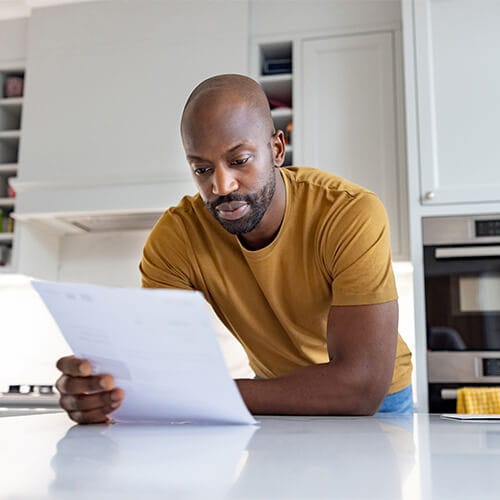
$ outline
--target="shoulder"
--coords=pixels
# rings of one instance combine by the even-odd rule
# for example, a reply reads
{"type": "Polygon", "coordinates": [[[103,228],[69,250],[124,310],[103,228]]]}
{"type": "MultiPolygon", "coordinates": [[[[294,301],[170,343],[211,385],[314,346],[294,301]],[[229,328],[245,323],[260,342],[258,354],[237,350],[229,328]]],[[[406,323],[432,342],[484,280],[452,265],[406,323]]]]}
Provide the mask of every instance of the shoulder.
{"type": "Polygon", "coordinates": [[[286,167],[281,169],[289,191],[295,204],[299,204],[305,209],[309,208],[317,214],[321,213],[328,214],[328,219],[343,220],[365,214],[368,215],[385,217],[385,210],[379,198],[373,191],[337,175],[319,169],[307,167],[286,167]]]}
{"type": "Polygon", "coordinates": [[[294,196],[298,196],[303,195],[308,192],[313,192],[317,195],[321,195],[333,200],[340,197],[353,198],[369,193],[373,194],[370,190],[353,182],[329,172],[315,168],[307,167],[284,167],[281,169],[284,178],[293,193],[294,196]]]}
{"type": "Polygon", "coordinates": [[[193,225],[197,223],[199,207],[204,207],[199,195],[183,197],[177,205],[169,208],[162,214],[153,227],[146,240],[144,247],[144,255],[155,256],[161,256],[177,254],[181,255],[186,253],[185,252],[190,240],[189,235],[192,231],[193,225]]]}
{"type": "Polygon", "coordinates": [[[190,224],[195,220],[199,205],[204,206],[197,196],[186,196],[175,206],[168,209],[158,220],[149,234],[144,245],[140,267],[143,286],[150,287],[160,287],[190,289],[196,288],[195,283],[195,277],[192,271],[191,260],[190,224]]]}

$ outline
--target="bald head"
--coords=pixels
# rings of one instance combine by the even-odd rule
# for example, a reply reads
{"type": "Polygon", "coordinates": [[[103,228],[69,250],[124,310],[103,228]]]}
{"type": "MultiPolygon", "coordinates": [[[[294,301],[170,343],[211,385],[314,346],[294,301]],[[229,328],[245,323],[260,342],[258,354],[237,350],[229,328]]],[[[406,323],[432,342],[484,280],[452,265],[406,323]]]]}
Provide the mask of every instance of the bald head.
{"type": "Polygon", "coordinates": [[[184,140],[190,133],[191,126],[198,122],[200,115],[209,114],[214,116],[221,107],[244,107],[258,121],[260,126],[270,135],[274,132],[274,127],[267,96],[257,82],[246,76],[235,74],[224,74],[209,78],[200,83],[191,93],[184,108],[181,121],[181,132],[184,140]]]}

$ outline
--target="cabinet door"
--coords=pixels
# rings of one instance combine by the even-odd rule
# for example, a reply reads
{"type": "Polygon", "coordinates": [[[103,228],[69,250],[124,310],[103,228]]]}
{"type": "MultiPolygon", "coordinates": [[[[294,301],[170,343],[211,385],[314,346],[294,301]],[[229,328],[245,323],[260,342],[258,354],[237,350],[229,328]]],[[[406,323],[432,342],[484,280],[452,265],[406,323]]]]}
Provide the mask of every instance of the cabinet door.
{"type": "Polygon", "coordinates": [[[393,256],[399,260],[407,259],[407,204],[404,157],[402,153],[401,120],[401,101],[398,91],[402,83],[396,62],[400,56],[395,43],[395,34],[384,33],[337,36],[303,42],[302,105],[304,119],[303,136],[303,149],[305,164],[317,167],[353,181],[376,192],[384,203],[390,219],[393,256]]]}
{"type": "Polygon", "coordinates": [[[500,201],[500,143],[497,136],[500,126],[500,73],[498,69],[500,61],[500,3],[496,0],[482,0],[480,8],[476,0],[455,0],[451,2],[432,0],[413,0],[413,19],[407,20],[408,24],[413,20],[415,50],[415,68],[417,88],[418,130],[420,155],[421,199],[424,204],[437,204],[500,201]]]}
{"type": "MultiPolygon", "coordinates": [[[[137,196],[141,196],[140,184],[191,179],[180,140],[179,123],[184,103],[194,86],[207,77],[220,73],[244,73],[248,72],[247,55],[248,49],[247,2],[224,0],[215,2],[174,0],[164,1],[131,0],[126,2],[91,2],[35,9],[30,21],[28,56],[28,83],[23,121],[23,148],[21,156],[20,181],[40,184],[110,185],[137,184],[137,196]]],[[[145,207],[149,204],[147,193],[143,192],[145,207]]]]}

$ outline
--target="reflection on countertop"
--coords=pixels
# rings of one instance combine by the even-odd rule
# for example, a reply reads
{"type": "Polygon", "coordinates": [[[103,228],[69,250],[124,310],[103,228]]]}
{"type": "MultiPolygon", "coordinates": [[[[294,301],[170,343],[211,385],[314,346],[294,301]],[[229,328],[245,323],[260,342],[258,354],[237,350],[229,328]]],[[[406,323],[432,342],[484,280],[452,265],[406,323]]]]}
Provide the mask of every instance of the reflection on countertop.
{"type": "Polygon", "coordinates": [[[10,498],[137,498],[318,499],[329,498],[352,499],[428,499],[495,498],[500,488],[500,478],[497,473],[500,456],[500,423],[484,423],[468,424],[440,419],[437,415],[421,415],[394,417],[259,417],[259,426],[205,426],[185,424],[157,425],[123,424],[76,426],[63,414],[0,420],[0,441],[3,445],[0,464],[4,473],[0,478],[0,492],[10,498]]]}

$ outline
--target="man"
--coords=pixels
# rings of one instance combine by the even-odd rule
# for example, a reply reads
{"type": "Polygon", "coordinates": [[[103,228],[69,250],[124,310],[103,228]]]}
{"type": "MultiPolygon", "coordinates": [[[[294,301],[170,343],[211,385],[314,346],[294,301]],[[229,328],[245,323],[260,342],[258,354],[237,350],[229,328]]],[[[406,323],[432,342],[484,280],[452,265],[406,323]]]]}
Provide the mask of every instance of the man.
{"type": "MultiPolygon", "coordinates": [[[[284,132],[274,129],[267,99],[257,82],[241,75],[220,75],[202,82],[190,95],[181,119],[181,133],[186,155],[199,195],[184,197],[178,206],[167,211],[153,229],[147,241],[140,267],[144,286],[201,290],[220,318],[245,348],[257,378],[235,381],[250,411],[259,414],[329,415],[370,415],[377,411],[408,412],[411,407],[411,354],[397,332],[398,310],[389,244],[389,231],[384,208],[372,192],[320,170],[305,168],[282,168],[285,152],[284,132]]],[[[58,367],[63,373],[56,385],[61,394],[61,406],[79,423],[104,422],[126,396],[109,374],[92,376],[90,362],[69,357],[58,360],[58,367]]]]}

